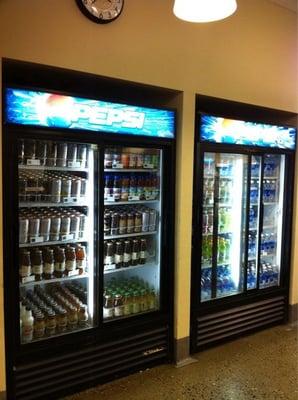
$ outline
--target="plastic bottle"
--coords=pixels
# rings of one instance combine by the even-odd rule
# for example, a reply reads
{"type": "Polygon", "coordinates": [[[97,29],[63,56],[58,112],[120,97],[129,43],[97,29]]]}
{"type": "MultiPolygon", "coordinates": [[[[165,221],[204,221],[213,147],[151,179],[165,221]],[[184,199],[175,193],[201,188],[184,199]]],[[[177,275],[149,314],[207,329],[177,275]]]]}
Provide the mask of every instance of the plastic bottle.
{"type": "Polygon", "coordinates": [[[32,312],[30,308],[26,307],[26,310],[24,316],[22,320],[22,341],[25,343],[31,342],[33,338],[33,331],[34,323],[34,319],[32,315],[32,312]]]}

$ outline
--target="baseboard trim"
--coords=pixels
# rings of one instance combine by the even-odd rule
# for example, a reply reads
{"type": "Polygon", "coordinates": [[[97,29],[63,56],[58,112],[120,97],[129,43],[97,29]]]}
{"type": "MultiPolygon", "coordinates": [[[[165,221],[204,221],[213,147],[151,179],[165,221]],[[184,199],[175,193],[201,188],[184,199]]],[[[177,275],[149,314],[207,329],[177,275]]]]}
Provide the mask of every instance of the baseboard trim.
{"type": "Polygon", "coordinates": [[[298,303],[290,305],[289,306],[289,321],[290,323],[294,323],[298,321],[298,303]]]}
{"type": "Polygon", "coordinates": [[[0,400],[6,400],[6,392],[4,391],[0,391],[0,400]]]}
{"type": "Polygon", "coordinates": [[[185,338],[178,339],[174,339],[174,360],[176,363],[177,364],[182,362],[185,360],[189,359],[190,355],[189,351],[190,345],[190,338],[188,337],[183,337],[185,338]]]}

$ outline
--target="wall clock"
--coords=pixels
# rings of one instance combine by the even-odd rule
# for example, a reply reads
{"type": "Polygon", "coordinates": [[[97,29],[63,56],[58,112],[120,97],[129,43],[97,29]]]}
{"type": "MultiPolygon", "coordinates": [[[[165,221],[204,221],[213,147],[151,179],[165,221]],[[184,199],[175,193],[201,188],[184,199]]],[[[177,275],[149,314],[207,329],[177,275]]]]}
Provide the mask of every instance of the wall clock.
{"type": "Polygon", "coordinates": [[[113,21],[118,18],[122,11],[124,6],[124,0],[76,0],[77,4],[84,15],[94,22],[102,24],[108,23],[113,21]]]}

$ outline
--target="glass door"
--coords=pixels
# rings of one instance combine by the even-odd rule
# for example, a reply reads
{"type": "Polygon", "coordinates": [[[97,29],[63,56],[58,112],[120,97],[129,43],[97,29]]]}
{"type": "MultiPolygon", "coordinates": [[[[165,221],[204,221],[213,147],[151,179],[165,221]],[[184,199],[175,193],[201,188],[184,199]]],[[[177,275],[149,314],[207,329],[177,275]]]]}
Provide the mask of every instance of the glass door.
{"type": "Polygon", "coordinates": [[[248,157],[240,154],[218,153],[204,153],[203,196],[202,235],[201,284],[201,302],[240,293],[243,289],[243,284],[245,253],[246,198],[247,197],[245,181],[247,177],[248,157]]]}
{"type": "Polygon", "coordinates": [[[281,246],[282,248],[282,229],[284,193],[285,155],[281,155],[265,154],[263,161],[263,194],[262,198],[263,208],[263,220],[261,221],[260,244],[259,288],[263,289],[272,286],[276,286],[280,284],[281,246]]]}
{"type": "Polygon", "coordinates": [[[159,309],[160,275],[160,232],[162,216],[161,199],[161,191],[162,151],[158,149],[123,147],[105,148],[104,165],[104,267],[103,319],[107,321],[129,317],[159,309]]]}
{"type": "Polygon", "coordinates": [[[19,211],[19,279],[20,301],[20,321],[21,343],[24,344],[90,328],[94,325],[93,315],[94,301],[94,276],[95,272],[94,251],[94,161],[97,149],[95,145],[62,141],[25,140],[21,139],[18,143],[18,179],[19,211]]]}

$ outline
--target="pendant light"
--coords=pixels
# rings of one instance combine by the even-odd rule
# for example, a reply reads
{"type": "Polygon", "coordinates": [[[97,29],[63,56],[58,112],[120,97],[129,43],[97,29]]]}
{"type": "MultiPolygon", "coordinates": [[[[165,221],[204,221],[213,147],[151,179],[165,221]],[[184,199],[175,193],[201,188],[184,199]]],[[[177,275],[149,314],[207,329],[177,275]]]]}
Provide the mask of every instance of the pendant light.
{"type": "Polygon", "coordinates": [[[173,11],[176,17],[183,20],[190,22],[200,22],[198,23],[215,21],[223,19],[231,15],[236,11],[237,5],[236,0],[175,0],[173,11]]]}

